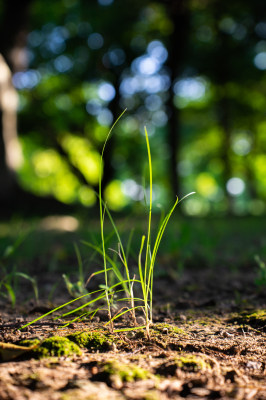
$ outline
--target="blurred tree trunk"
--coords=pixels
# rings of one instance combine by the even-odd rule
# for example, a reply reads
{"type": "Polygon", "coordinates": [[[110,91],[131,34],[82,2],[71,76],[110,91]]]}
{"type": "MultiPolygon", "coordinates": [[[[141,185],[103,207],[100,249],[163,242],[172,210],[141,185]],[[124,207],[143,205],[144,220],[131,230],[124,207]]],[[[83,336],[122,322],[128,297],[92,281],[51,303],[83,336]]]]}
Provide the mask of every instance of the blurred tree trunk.
{"type": "Polygon", "coordinates": [[[29,8],[32,0],[9,0],[4,2],[2,14],[0,33],[0,218],[7,217],[19,211],[30,214],[36,213],[41,214],[45,214],[49,211],[54,212],[70,212],[72,207],[66,206],[52,198],[41,198],[25,191],[20,186],[17,180],[16,169],[21,164],[22,158],[22,154],[17,135],[17,115],[18,95],[12,83],[12,73],[22,70],[27,69],[27,55],[26,48],[27,28],[29,8]]]}
{"type": "Polygon", "coordinates": [[[167,68],[168,66],[171,82],[171,87],[167,104],[169,121],[168,124],[168,143],[170,151],[170,160],[169,171],[171,179],[171,187],[174,198],[175,197],[180,194],[180,189],[178,171],[178,164],[179,158],[178,156],[180,145],[181,126],[180,121],[180,112],[174,103],[174,98],[173,85],[175,80],[181,76],[188,39],[189,27],[189,5],[187,0],[164,0],[168,14],[173,26],[173,31],[169,38],[167,50],[168,50],[168,57],[167,68]]]}
{"type": "Polygon", "coordinates": [[[0,33],[0,51],[10,68],[12,72],[27,68],[27,54],[25,50],[27,34],[28,30],[27,29],[29,11],[32,0],[7,0],[9,1],[4,1],[1,24],[0,33]]]}
{"type": "Polygon", "coordinates": [[[17,114],[18,96],[16,91],[12,84],[12,76],[9,68],[1,54],[0,55],[0,134],[0,177],[1,197],[5,199],[9,198],[15,188],[16,184],[15,169],[21,165],[22,159],[22,154],[18,140],[17,133],[17,114]]]}
{"type": "Polygon", "coordinates": [[[26,67],[26,54],[25,49],[26,41],[25,24],[27,20],[27,13],[30,0],[11,0],[4,2],[2,16],[0,35],[0,66],[0,165],[0,205],[5,207],[11,204],[13,199],[17,196],[18,186],[15,172],[16,168],[20,166],[22,159],[22,155],[17,135],[17,114],[18,96],[12,82],[12,72],[17,71],[26,67]]]}

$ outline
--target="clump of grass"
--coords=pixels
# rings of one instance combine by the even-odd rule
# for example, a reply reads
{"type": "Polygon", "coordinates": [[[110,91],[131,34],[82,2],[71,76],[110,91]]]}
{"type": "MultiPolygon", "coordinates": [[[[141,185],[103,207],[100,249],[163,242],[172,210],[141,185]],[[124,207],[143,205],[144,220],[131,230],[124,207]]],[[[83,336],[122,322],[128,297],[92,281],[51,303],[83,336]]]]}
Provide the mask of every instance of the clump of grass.
{"type": "MultiPolygon", "coordinates": [[[[106,205],[102,200],[101,181],[99,179],[99,192],[100,214],[100,218],[102,245],[102,252],[104,263],[104,267],[106,286],[108,286],[107,269],[107,257],[105,248],[104,225],[104,216],[106,211],[116,233],[119,244],[118,254],[125,268],[126,272],[127,280],[125,281],[120,278],[121,286],[127,284],[126,289],[126,297],[130,302],[130,307],[112,317],[108,290],[106,290],[106,300],[108,307],[109,323],[113,331],[113,321],[129,311],[135,316],[134,312],[138,307],[143,310],[145,318],[145,325],[147,336],[150,337],[149,328],[152,323],[153,307],[153,283],[155,262],[159,246],[169,220],[175,209],[178,203],[193,193],[188,194],[179,201],[178,198],[170,210],[163,219],[160,224],[153,246],[152,247],[151,240],[153,196],[152,187],[153,183],[152,172],[152,163],[149,139],[146,127],[145,128],[145,134],[149,171],[149,205],[147,234],[142,236],[138,259],[139,280],[130,277],[126,254],[119,233],[108,209],[106,205]],[[133,282],[140,282],[142,291],[142,298],[135,298],[133,291],[133,282]],[[142,302],[142,306],[135,306],[135,300],[142,302]],[[145,247],[144,266],[143,263],[143,253],[145,247]]],[[[102,163],[105,147],[110,135],[107,136],[102,152],[101,161],[102,163]]]]}
{"type": "Polygon", "coordinates": [[[11,302],[11,306],[14,308],[17,302],[18,281],[20,277],[21,278],[28,281],[32,286],[34,297],[36,304],[38,303],[39,297],[38,287],[36,279],[23,272],[17,271],[16,265],[10,266],[11,261],[10,259],[17,249],[26,238],[26,234],[24,234],[19,236],[17,240],[12,244],[6,247],[4,252],[0,258],[0,295],[11,302]]]}
{"type": "Polygon", "coordinates": [[[261,288],[266,287],[266,263],[258,256],[260,255],[255,255],[254,259],[255,259],[256,262],[258,267],[257,272],[257,276],[255,280],[255,284],[256,284],[258,288],[263,289],[261,288]]]}
{"type": "MultiPolygon", "coordinates": [[[[84,304],[60,316],[65,317],[75,313],[79,313],[78,317],[72,320],[71,322],[89,315],[93,316],[97,311],[105,309],[107,312],[109,321],[105,324],[109,326],[112,333],[114,330],[114,321],[127,313],[131,314],[135,326],[133,328],[129,326],[123,329],[116,329],[115,332],[125,331],[145,328],[147,337],[150,338],[149,328],[152,323],[153,311],[153,289],[154,271],[157,253],[163,236],[168,223],[178,203],[195,192],[189,193],[180,200],[177,198],[174,204],[166,215],[162,218],[153,245],[151,239],[152,224],[153,190],[152,163],[149,139],[146,127],[145,128],[145,134],[147,153],[149,176],[149,195],[148,210],[147,231],[145,235],[142,235],[138,257],[138,263],[139,279],[131,275],[128,260],[128,252],[124,247],[120,235],[102,194],[102,177],[99,175],[99,194],[98,192],[100,219],[101,247],[91,243],[83,242],[102,255],[103,261],[103,269],[96,272],[91,275],[104,274],[104,283],[99,290],[89,293],[84,294],[58,307],[44,315],[27,324],[23,328],[56,311],[78,300],[82,299],[86,296],[90,296],[90,300],[84,304]],[[104,231],[104,222],[106,214],[108,216],[118,241],[118,251],[116,251],[123,266],[124,274],[120,269],[116,262],[115,263],[107,253],[106,248],[106,237],[104,231]],[[119,300],[128,302],[129,306],[124,307],[113,316],[111,307],[114,297],[114,293],[125,291],[125,297],[119,300]],[[140,326],[136,326],[135,310],[143,310],[145,321],[144,325],[140,326]],[[105,298],[106,306],[97,307],[93,310],[83,312],[83,310],[94,305],[105,298]],[[134,297],[134,284],[140,284],[142,296],[140,297],[134,297]],[[110,286],[108,275],[110,271],[116,276],[117,282],[110,286]]],[[[104,152],[113,129],[116,124],[126,111],[125,110],[116,121],[110,130],[103,145],[100,162],[100,171],[103,169],[104,152]]]]}
{"type": "Polygon", "coordinates": [[[83,265],[80,252],[78,247],[76,243],[74,243],[74,247],[77,258],[78,264],[78,279],[76,282],[72,282],[66,274],[63,274],[62,276],[64,280],[65,284],[70,295],[75,298],[88,293],[87,288],[86,290],[86,285],[84,276],[83,265]]]}

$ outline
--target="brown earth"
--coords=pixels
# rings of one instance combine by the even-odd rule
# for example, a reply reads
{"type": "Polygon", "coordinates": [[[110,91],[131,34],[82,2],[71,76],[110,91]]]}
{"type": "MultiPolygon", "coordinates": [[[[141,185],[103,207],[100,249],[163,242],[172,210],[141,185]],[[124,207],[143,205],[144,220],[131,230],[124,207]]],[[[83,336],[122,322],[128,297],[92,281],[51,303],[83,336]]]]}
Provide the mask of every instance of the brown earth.
{"type": "MultiPolygon", "coordinates": [[[[101,313],[90,320],[74,323],[64,329],[61,322],[54,322],[50,319],[40,321],[21,331],[17,329],[46,310],[47,304],[41,302],[34,310],[18,308],[13,312],[2,302],[0,325],[0,342],[7,344],[17,344],[23,339],[38,339],[42,341],[47,337],[58,336],[67,336],[76,332],[103,333],[107,338],[107,346],[91,346],[81,349],[81,355],[75,355],[35,359],[31,353],[25,353],[19,357],[12,359],[12,348],[8,354],[0,348],[2,358],[8,359],[0,364],[0,400],[19,400],[30,399],[34,400],[103,399],[141,399],[145,400],[168,399],[236,399],[241,400],[266,399],[266,315],[265,290],[255,287],[253,274],[248,266],[240,271],[229,271],[222,268],[197,270],[188,268],[178,280],[169,277],[157,278],[155,284],[155,299],[154,324],[151,328],[151,336],[148,340],[143,329],[110,334],[105,326],[106,315],[101,313]],[[142,368],[135,372],[134,366],[142,368]]],[[[131,323],[127,317],[117,323],[116,327],[129,327],[131,323]]],[[[142,316],[137,321],[142,323],[142,316]]]]}

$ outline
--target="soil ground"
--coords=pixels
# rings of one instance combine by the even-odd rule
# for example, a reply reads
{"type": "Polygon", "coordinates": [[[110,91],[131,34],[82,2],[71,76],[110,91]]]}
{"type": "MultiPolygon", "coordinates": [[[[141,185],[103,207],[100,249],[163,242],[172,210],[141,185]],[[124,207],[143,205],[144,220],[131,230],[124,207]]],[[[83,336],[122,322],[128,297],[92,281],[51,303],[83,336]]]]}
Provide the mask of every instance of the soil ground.
{"type": "MultiPolygon", "coordinates": [[[[151,335],[148,340],[144,330],[132,330],[127,332],[111,333],[107,330],[105,312],[98,313],[94,318],[72,323],[63,329],[61,320],[43,319],[20,331],[21,326],[51,309],[52,305],[61,304],[69,298],[65,288],[59,285],[51,302],[47,301],[50,292],[44,290],[37,304],[30,298],[25,301],[25,290],[28,294],[31,289],[28,282],[18,294],[16,305],[12,308],[7,300],[1,301],[0,326],[0,352],[2,359],[0,366],[0,400],[13,400],[124,399],[236,399],[241,400],[266,399],[266,285],[259,279],[263,277],[254,262],[254,253],[265,254],[266,239],[263,221],[249,222],[237,226],[233,225],[220,231],[214,225],[209,228],[207,239],[194,225],[193,232],[200,236],[195,237],[184,228],[179,237],[182,242],[184,259],[172,249],[176,247],[168,241],[158,261],[158,273],[155,278],[154,295],[154,323],[151,327],[151,335]],[[57,336],[72,337],[77,332],[99,333],[107,338],[103,346],[94,343],[81,348],[80,354],[67,355],[37,359],[32,352],[16,353],[14,346],[26,339],[38,339],[42,342],[47,338],[57,336]],[[249,227],[247,235],[243,234],[245,225],[249,227]],[[213,243],[213,234],[218,239],[213,243]],[[3,345],[10,345],[9,350],[3,345]],[[235,234],[241,232],[240,238],[235,234]]],[[[60,235],[48,233],[53,245],[49,241],[44,254],[39,252],[28,257],[18,252],[18,257],[24,260],[22,264],[29,264],[28,274],[33,269],[40,285],[47,289],[62,276],[58,266],[52,263],[48,275],[44,266],[51,254],[55,254],[64,265],[71,264],[69,254],[61,254],[67,245],[60,235]]],[[[131,319],[126,315],[116,323],[116,328],[133,327],[131,319]]],[[[141,313],[137,322],[143,324],[141,313]]],[[[68,240],[73,241],[72,235],[68,240]]]]}

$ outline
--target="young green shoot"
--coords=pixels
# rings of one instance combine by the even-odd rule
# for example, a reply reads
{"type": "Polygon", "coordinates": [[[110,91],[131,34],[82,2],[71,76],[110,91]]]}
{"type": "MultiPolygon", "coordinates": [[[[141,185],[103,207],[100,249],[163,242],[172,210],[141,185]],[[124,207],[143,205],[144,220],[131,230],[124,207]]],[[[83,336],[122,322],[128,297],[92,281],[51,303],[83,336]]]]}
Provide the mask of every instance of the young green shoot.
{"type": "MultiPolygon", "coordinates": [[[[100,221],[101,239],[102,243],[103,259],[104,266],[105,284],[106,288],[105,290],[106,300],[108,312],[109,320],[112,320],[110,301],[109,296],[108,289],[108,276],[107,269],[106,250],[105,246],[104,225],[104,217],[106,209],[106,207],[105,202],[103,205],[102,196],[102,177],[100,173],[99,176],[99,199],[100,217],[100,221]]],[[[103,171],[103,159],[105,148],[113,129],[117,123],[126,111],[127,110],[124,110],[112,126],[108,134],[104,143],[101,155],[100,162],[100,171],[103,171]]],[[[111,322],[111,332],[113,329],[113,325],[111,322]]]]}
{"type": "MultiPolygon", "coordinates": [[[[101,246],[92,243],[82,242],[102,256],[103,260],[103,265],[101,269],[93,273],[85,283],[81,258],[78,247],[75,245],[79,268],[79,280],[85,289],[93,276],[103,274],[104,276],[104,281],[99,290],[89,292],[54,309],[30,322],[21,328],[24,328],[61,309],[86,296],[90,296],[90,299],[76,308],[63,314],[59,317],[67,317],[77,312],[82,314],[67,323],[84,318],[90,314],[92,318],[99,310],[107,309],[108,316],[108,320],[107,324],[110,328],[111,332],[119,332],[145,328],[147,337],[150,338],[149,328],[152,323],[153,313],[153,291],[154,271],[157,253],[163,236],[168,223],[177,205],[187,197],[196,192],[189,193],[180,200],[177,199],[169,211],[166,215],[162,215],[153,245],[151,244],[152,220],[153,194],[153,184],[152,161],[149,139],[146,127],[145,128],[145,136],[147,152],[149,178],[148,183],[149,200],[148,203],[148,218],[146,235],[142,235],[138,257],[138,265],[139,279],[130,276],[130,271],[128,263],[129,243],[124,250],[121,237],[105,201],[103,200],[102,187],[102,175],[99,176],[99,192],[98,194],[99,202],[101,246]],[[118,241],[118,250],[113,250],[118,256],[125,270],[125,278],[115,260],[108,255],[106,250],[108,239],[104,232],[104,220],[106,215],[108,216],[118,241]],[[127,313],[130,313],[135,326],[124,328],[114,330],[114,321],[127,313]],[[135,310],[143,310],[145,318],[145,326],[136,326],[135,310]],[[129,302],[129,306],[125,307],[122,303],[122,308],[112,316],[111,306],[114,300],[118,302],[123,301],[129,302]],[[134,298],[133,287],[135,283],[140,285],[142,295],[134,298]],[[98,301],[102,302],[105,299],[106,306],[99,305],[92,310],[83,309],[87,307],[95,306],[98,301]],[[112,271],[118,282],[112,284],[107,274],[112,271]],[[118,293],[123,291],[125,293],[124,297],[115,298],[118,293]],[[134,305],[137,301],[139,305],[134,305]]],[[[104,155],[107,143],[114,127],[126,111],[126,109],[114,123],[109,132],[105,140],[102,151],[100,161],[100,171],[103,171],[104,155]]],[[[129,240],[133,237],[131,233],[129,240]]]]}
{"type": "Polygon", "coordinates": [[[144,312],[145,316],[147,337],[150,337],[149,331],[149,327],[152,323],[153,301],[153,290],[154,270],[156,257],[160,243],[169,220],[175,209],[178,203],[187,197],[195,193],[194,191],[185,196],[178,202],[178,198],[168,213],[163,219],[159,227],[153,248],[151,248],[151,231],[152,209],[152,188],[153,184],[152,171],[152,163],[149,139],[146,127],[145,128],[145,134],[147,151],[149,172],[149,205],[148,220],[147,235],[145,257],[144,272],[143,274],[142,261],[142,254],[145,242],[145,236],[142,236],[138,262],[141,285],[144,303],[144,312]]]}

